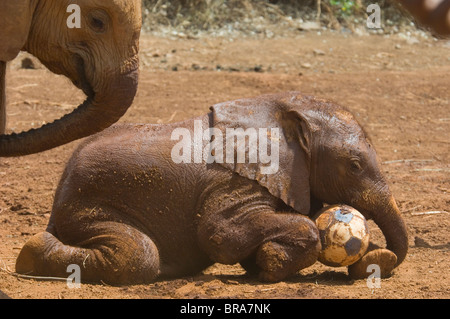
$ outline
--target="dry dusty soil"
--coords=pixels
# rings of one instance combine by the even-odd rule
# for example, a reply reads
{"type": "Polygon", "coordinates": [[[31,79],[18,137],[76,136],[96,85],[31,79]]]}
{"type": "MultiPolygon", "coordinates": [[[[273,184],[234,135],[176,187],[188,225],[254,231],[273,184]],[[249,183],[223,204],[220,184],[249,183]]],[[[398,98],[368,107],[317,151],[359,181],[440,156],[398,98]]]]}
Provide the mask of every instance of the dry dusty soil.
{"type": "MultiPolygon", "coordinates": [[[[44,230],[49,219],[55,189],[65,164],[79,141],[39,154],[24,157],[0,159],[0,290],[14,298],[354,298],[450,298],[450,238],[450,104],[450,42],[419,38],[413,40],[393,35],[354,36],[337,33],[299,33],[288,37],[269,39],[242,38],[238,39],[201,37],[197,38],[175,37],[159,38],[143,34],[141,45],[141,82],[135,102],[120,122],[167,123],[185,119],[208,112],[208,107],[214,103],[266,93],[295,90],[329,99],[348,107],[368,131],[379,155],[382,167],[405,218],[409,234],[409,253],[405,261],[390,278],[382,280],[380,288],[369,289],[365,280],[352,281],[348,276],[346,268],[331,268],[318,263],[287,280],[276,284],[265,284],[247,276],[238,265],[214,265],[197,276],[158,281],[152,284],[121,287],[83,284],[80,289],[69,289],[65,282],[29,280],[13,276],[15,260],[22,246],[32,235],[44,230]]],[[[20,131],[41,125],[67,113],[85,98],[66,78],[52,74],[35,61],[35,69],[23,69],[21,63],[26,54],[22,54],[9,65],[7,78],[8,114],[8,131],[20,131]]],[[[383,244],[382,232],[371,222],[372,239],[383,244]]]]}

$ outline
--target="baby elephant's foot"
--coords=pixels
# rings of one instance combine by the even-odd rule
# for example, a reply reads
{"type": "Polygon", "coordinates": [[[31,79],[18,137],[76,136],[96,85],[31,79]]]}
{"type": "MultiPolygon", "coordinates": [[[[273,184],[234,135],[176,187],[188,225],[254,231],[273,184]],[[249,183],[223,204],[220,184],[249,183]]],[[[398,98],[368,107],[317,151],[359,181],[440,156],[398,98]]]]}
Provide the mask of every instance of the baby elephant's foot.
{"type": "Polygon", "coordinates": [[[262,269],[259,275],[260,281],[275,282],[279,281],[290,275],[291,270],[286,267],[289,260],[288,254],[282,245],[273,242],[268,242],[263,244],[259,250],[257,256],[257,265],[262,269]]]}
{"type": "Polygon", "coordinates": [[[394,253],[387,249],[376,249],[365,254],[360,260],[353,264],[348,267],[348,271],[351,278],[356,279],[360,279],[367,278],[374,270],[373,268],[368,266],[374,265],[380,268],[380,278],[385,278],[390,276],[397,262],[397,258],[394,253]]]}
{"type": "Polygon", "coordinates": [[[272,282],[277,282],[293,275],[300,270],[310,266],[316,262],[321,247],[320,242],[312,242],[306,247],[287,247],[275,242],[268,242],[262,245],[257,252],[256,261],[261,270],[259,274],[259,278],[261,281],[272,282]]]}
{"type": "Polygon", "coordinates": [[[47,241],[51,240],[52,235],[46,232],[42,232],[35,235],[30,239],[27,242],[22,249],[16,261],[16,272],[22,274],[30,275],[34,275],[38,274],[42,275],[46,267],[42,267],[42,263],[41,260],[43,259],[44,249],[47,245],[47,241]]]}
{"type": "Polygon", "coordinates": [[[105,222],[96,224],[96,233],[76,246],[66,245],[53,235],[48,232],[39,233],[31,238],[23,247],[16,261],[16,273],[38,276],[47,276],[67,278],[68,274],[68,266],[75,265],[80,266],[82,282],[102,282],[115,285],[148,283],[154,280],[159,274],[159,255],[157,247],[149,237],[138,230],[126,224],[105,222]]]}

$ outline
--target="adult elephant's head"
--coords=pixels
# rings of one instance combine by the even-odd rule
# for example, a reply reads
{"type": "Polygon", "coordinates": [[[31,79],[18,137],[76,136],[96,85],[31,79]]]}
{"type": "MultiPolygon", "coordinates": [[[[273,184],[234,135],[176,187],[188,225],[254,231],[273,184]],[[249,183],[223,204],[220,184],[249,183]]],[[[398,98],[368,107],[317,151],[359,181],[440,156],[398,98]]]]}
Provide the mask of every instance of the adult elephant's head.
{"type": "MultiPolygon", "coordinates": [[[[375,249],[363,257],[365,262],[380,263],[381,276],[386,276],[405,259],[408,246],[408,238],[405,224],[386,181],[379,168],[376,153],[362,128],[349,112],[332,103],[301,95],[296,91],[283,94],[263,96],[255,99],[245,99],[212,106],[212,116],[213,126],[225,132],[227,128],[242,128],[250,134],[249,128],[271,129],[260,134],[258,147],[259,159],[253,163],[224,162],[223,166],[243,176],[257,181],[273,195],[298,212],[312,217],[323,203],[330,204],[347,204],[357,209],[368,219],[373,219],[383,232],[387,243],[387,249],[375,249]],[[279,157],[271,160],[278,160],[277,166],[266,160],[268,150],[275,151],[278,149],[279,157]],[[279,169],[266,174],[268,164],[279,169]],[[272,128],[279,128],[279,133],[273,135],[272,128]]],[[[236,155],[242,145],[230,145],[233,141],[226,139],[225,143],[227,152],[234,147],[236,155]]],[[[360,271],[352,271],[353,277],[361,277],[367,267],[360,271]]],[[[248,154],[255,151],[248,142],[245,146],[248,154]]]]}
{"type": "Polygon", "coordinates": [[[15,57],[20,50],[26,50],[35,56],[52,72],[66,76],[87,95],[87,99],[71,113],[54,122],[23,133],[0,136],[0,156],[18,156],[40,152],[101,131],[116,122],[126,111],[134,99],[137,89],[139,63],[138,59],[139,41],[141,26],[141,0],[82,0],[78,1],[60,0],[56,1],[44,0],[16,0],[14,1],[0,1],[0,30],[0,61],[8,61],[15,57]]]}

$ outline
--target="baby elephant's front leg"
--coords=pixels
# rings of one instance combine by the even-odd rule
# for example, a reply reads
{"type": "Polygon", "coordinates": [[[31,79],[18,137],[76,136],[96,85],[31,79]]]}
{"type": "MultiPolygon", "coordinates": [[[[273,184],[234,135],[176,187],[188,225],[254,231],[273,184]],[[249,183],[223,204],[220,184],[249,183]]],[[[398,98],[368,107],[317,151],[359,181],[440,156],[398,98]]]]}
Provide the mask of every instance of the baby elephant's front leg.
{"type": "Polygon", "coordinates": [[[205,215],[198,227],[199,243],[214,261],[227,264],[232,264],[244,261],[248,266],[249,260],[254,260],[261,280],[273,282],[280,281],[304,268],[312,265],[316,261],[321,247],[318,230],[314,223],[306,217],[299,214],[270,211],[233,214],[222,213],[205,215]]]}

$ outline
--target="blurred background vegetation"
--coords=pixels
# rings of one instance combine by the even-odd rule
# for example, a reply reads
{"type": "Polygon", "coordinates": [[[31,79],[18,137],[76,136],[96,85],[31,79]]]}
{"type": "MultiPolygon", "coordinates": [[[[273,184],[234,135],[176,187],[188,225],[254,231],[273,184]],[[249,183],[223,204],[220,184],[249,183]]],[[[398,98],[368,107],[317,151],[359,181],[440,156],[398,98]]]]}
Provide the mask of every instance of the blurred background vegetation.
{"type": "MultiPolygon", "coordinates": [[[[364,29],[368,14],[365,10],[369,4],[376,3],[381,7],[382,30],[375,30],[379,33],[388,32],[397,32],[409,28],[415,27],[411,16],[392,0],[276,0],[143,0],[144,10],[144,31],[155,31],[163,28],[181,31],[187,34],[194,34],[202,32],[218,32],[223,34],[237,32],[247,34],[260,34],[272,30],[281,29],[301,29],[304,23],[312,21],[322,29],[341,30],[353,31],[357,28],[364,29]]],[[[373,32],[374,30],[365,30],[373,32]]]]}

